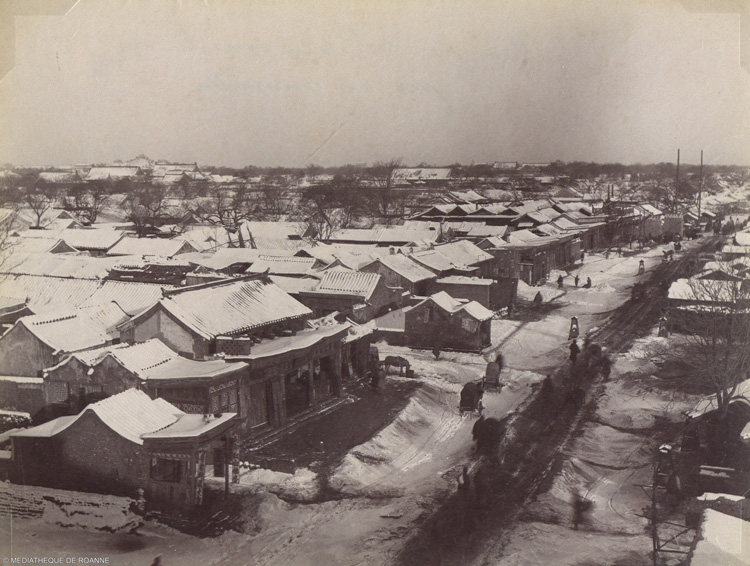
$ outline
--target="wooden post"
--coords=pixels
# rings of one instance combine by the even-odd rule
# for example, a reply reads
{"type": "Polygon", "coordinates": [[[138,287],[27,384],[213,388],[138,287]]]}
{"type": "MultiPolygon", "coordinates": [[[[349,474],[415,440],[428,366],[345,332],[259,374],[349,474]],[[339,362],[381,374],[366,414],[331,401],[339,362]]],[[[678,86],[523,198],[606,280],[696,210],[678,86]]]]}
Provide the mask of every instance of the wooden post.
{"type": "Polygon", "coordinates": [[[228,498],[229,494],[229,484],[230,480],[229,475],[230,449],[230,437],[227,433],[224,438],[224,472],[225,494],[225,498],[228,498]]]}
{"type": "Polygon", "coordinates": [[[315,389],[314,376],[314,361],[310,361],[308,365],[308,392],[309,390],[308,406],[314,405],[316,401],[315,389]]]}
{"type": "Polygon", "coordinates": [[[703,150],[701,150],[700,173],[698,201],[698,221],[700,222],[701,213],[702,195],[703,177],[702,173],[703,167],[703,150]]]}

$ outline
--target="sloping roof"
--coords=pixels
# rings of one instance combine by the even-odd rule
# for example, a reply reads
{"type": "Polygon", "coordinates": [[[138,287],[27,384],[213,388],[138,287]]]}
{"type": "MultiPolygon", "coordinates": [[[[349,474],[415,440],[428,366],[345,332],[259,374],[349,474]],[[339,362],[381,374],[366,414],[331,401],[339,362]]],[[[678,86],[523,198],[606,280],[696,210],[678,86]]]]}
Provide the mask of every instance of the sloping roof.
{"type": "Polygon", "coordinates": [[[222,360],[197,361],[182,357],[171,349],[156,337],[145,342],[133,344],[119,344],[73,354],[71,358],[76,358],[86,365],[91,366],[97,365],[103,362],[105,358],[111,357],[132,373],[143,379],[168,380],[187,378],[213,377],[233,372],[243,368],[247,365],[241,362],[228,363],[222,360]]]}
{"type": "Polygon", "coordinates": [[[269,280],[255,278],[222,281],[171,292],[158,303],[169,313],[200,335],[209,339],[225,334],[230,335],[244,332],[274,323],[298,318],[310,315],[312,311],[300,303],[269,280]]]}
{"type": "Polygon", "coordinates": [[[471,242],[464,240],[459,240],[444,244],[435,247],[434,250],[448,258],[457,265],[473,266],[485,261],[489,261],[494,259],[492,255],[483,250],[471,242]]]}
{"type": "Polygon", "coordinates": [[[149,238],[125,237],[107,251],[107,255],[148,255],[166,257],[171,257],[180,253],[194,252],[198,251],[189,241],[185,241],[173,239],[149,238]]]}
{"type": "Polygon", "coordinates": [[[134,443],[142,445],[144,435],[161,430],[178,421],[185,413],[162,399],[152,399],[144,392],[134,389],[130,389],[88,406],[77,415],[59,418],[39,426],[9,434],[13,437],[53,437],[68,428],[88,412],[94,413],[108,427],[122,437],[134,443]]]}
{"type": "Polygon", "coordinates": [[[691,566],[745,566],[749,563],[747,550],[750,546],[750,522],[712,509],[705,509],[700,531],[701,535],[697,541],[690,560],[691,566]]]}
{"type": "Polygon", "coordinates": [[[270,275],[270,279],[277,285],[286,292],[292,295],[298,294],[302,292],[306,292],[313,291],[317,286],[319,282],[319,279],[315,277],[296,277],[280,275],[270,275]]]}
{"type": "Polygon", "coordinates": [[[11,254],[20,253],[67,253],[76,252],[77,250],[64,242],[62,239],[54,235],[50,234],[51,237],[36,237],[32,238],[22,237],[8,238],[6,243],[11,254]]]}
{"type": "Polygon", "coordinates": [[[126,166],[106,166],[104,167],[93,167],[88,173],[85,179],[88,181],[101,180],[117,180],[127,178],[137,177],[143,174],[142,170],[138,167],[126,166]]]}
{"type": "Polygon", "coordinates": [[[314,258],[291,256],[278,256],[260,255],[257,261],[252,264],[246,271],[248,273],[262,273],[267,271],[271,274],[278,275],[288,275],[290,274],[303,275],[310,273],[318,261],[314,258]]]}
{"type": "Polygon", "coordinates": [[[81,178],[75,170],[70,171],[45,171],[39,173],[38,180],[50,183],[73,183],[80,182],[81,178]]]}
{"type": "Polygon", "coordinates": [[[81,308],[74,308],[38,315],[23,317],[17,321],[16,325],[22,325],[43,342],[58,351],[71,352],[91,348],[102,345],[112,340],[119,335],[115,327],[130,317],[115,303],[109,303],[100,306],[81,308]]]}
{"type": "Polygon", "coordinates": [[[67,229],[60,232],[59,235],[61,239],[74,248],[81,250],[90,250],[105,251],[111,248],[125,236],[124,231],[92,228],[81,228],[79,229],[67,229]]]}
{"type": "Polygon", "coordinates": [[[436,280],[436,283],[459,285],[466,285],[489,286],[493,284],[495,280],[476,277],[458,276],[448,276],[436,280]]]}
{"type": "Polygon", "coordinates": [[[142,435],[143,440],[174,440],[186,438],[195,438],[214,430],[228,423],[236,418],[237,413],[223,413],[219,416],[213,415],[185,414],[172,424],[160,430],[142,435]]]}
{"type": "Polygon", "coordinates": [[[132,316],[141,312],[157,303],[162,298],[162,290],[175,289],[173,285],[106,280],[89,298],[84,301],[81,306],[92,306],[112,301],[116,302],[125,312],[132,316]]]}
{"type": "Polygon", "coordinates": [[[393,182],[412,182],[423,181],[446,180],[450,179],[451,168],[426,167],[424,168],[399,168],[394,170],[392,174],[393,182]]]}
{"type": "Polygon", "coordinates": [[[291,336],[283,336],[268,340],[265,340],[252,348],[249,355],[238,356],[244,359],[255,360],[270,357],[295,351],[309,348],[324,339],[339,335],[344,339],[352,324],[348,323],[338,323],[301,331],[291,336]]]}
{"type": "Polygon", "coordinates": [[[331,270],[324,273],[320,282],[315,289],[313,293],[320,294],[349,295],[360,296],[363,300],[368,301],[381,278],[380,274],[372,273],[368,273],[345,270],[331,270]]]}
{"type": "Polygon", "coordinates": [[[462,311],[466,313],[473,318],[480,321],[490,320],[493,317],[494,313],[475,301],[466,302],[455,299],[449,295],[445,291],[441,291],[423,300],[417,306],[429,301],[435,304],[452,315],[462,311]]]}
{"type": "Polygon", "coordinates": [[[674,281],[670,286],[668,293],[668,298],[675,300],[694,301],[712,303],[734,303],[738,297],[740,287],[736,281],[730,280],[704,279],[698,279],[694,277],[690,279],[681,278],[674,281]]]}
{"type": "Polygon", "coordinates": [[[177,421],[183,413],[176,407],[161,399],[152,400],[146,393],[135,389],[130,389],[88,406],[79,415],[79,417],[88,411],[94,412],[108,427],[121,436],[137,444],[143,444],[142,435],[162,429],[177,421]]]}
{"type": "Polygon", "coordinates": [[[28,306],[35,314],[80,306],[99,288],[101,282],[97,280],[77,279],[31,275],[12,275],[0,282],[0,295],[15,297],[24,297],[28,299],[28,306]]]}
{"type": "Polygon", "coordinates": [[[366,268],[374,263],[380,263],[410,282],[414,283],[434,278],[435,274],[408,257],[401,254],[394,254],[380,257],[360,269],[366,268]]]}
{"type": "Polygon", "coordinates": [[[300,238],[306,235],[310,230],[310,225],[304,222],[282,221],[244,221],[243,228],[251,233],[255,237],[261,236],[267,238],[281,239],[300,238]]]}
{"type": "Polygon", "coordinates": [[[116,263],[116,258],[96,257],[84,254],[24,253],[14,251],[0,267],[0,272],[16,274],[39,275],[62,277],[69,277],[81,279],[100,279],[106,277],[109,271],[116,263]]]}

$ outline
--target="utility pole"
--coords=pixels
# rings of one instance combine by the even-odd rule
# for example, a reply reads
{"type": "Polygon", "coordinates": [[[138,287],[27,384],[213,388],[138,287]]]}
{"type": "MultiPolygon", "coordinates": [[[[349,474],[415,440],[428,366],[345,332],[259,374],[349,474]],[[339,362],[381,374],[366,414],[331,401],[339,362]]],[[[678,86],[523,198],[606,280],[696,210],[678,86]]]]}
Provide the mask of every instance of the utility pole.
{"type": "Polygon", "coordinates": [[[703,166],[703,150],[701,150],[700,174],[699,186],[698,205],[698,217],[700,222],[701,214],[702,191],[703,183],[703,178],[702,174],[703,166]]]}
{"type": "Polygon", "coordinates": [[[679,183],[679,176],[680,154],[680,150],[678,147],[677,156],[676,178],[675,185],[675,190],[673,206],[673,212],[677,212],[677,198],[679,183]]]}

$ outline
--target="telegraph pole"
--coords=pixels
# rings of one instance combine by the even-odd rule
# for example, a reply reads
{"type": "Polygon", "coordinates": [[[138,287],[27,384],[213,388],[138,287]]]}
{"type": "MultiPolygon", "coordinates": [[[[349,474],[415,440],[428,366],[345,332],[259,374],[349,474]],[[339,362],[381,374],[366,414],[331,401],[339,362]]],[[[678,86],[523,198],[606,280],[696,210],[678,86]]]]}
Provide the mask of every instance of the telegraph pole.
{"type": "Polygon", "coordinates": [[[700,222],[701,214],[701,206],[702,196],[703,178],[702,174],[703,166],[703,150],[701,150],[700,174],[699,188],[698,203],[698,217],[700,222]]]}
{"type": "Polygon", "coordinates": [[[678,147],[677,156],[676,178],[675,185],[675,192],[673,206],[673,212],[677,212],[677,199],[679,184],[679,177],[680,155],[680,150],[678,147]]]}

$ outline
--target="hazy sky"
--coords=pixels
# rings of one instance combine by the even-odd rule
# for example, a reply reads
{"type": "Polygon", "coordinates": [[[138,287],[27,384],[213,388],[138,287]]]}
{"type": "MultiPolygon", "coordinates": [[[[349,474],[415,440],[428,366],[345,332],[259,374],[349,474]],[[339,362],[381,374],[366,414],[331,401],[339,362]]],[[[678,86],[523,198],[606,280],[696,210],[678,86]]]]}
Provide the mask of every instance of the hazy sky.
{"type": "Polygon", "coordinates": [[[697,163],[702,148],[709,163],[750,163],[750,74],[740,66],[740,16],[735,13],[690,13],[677,0],[617,1],[593,0],[311,1],[80,0],[65,16],[16,17],[16,67],[0,81],[0,162],[43,165],[127,160],[142,152],[153,158],[221,165],[332,165],[401,157],[407,164],[428,163],[571,160],[634,162],[674,161],[679,146],[683,161],[697,163]]]}

